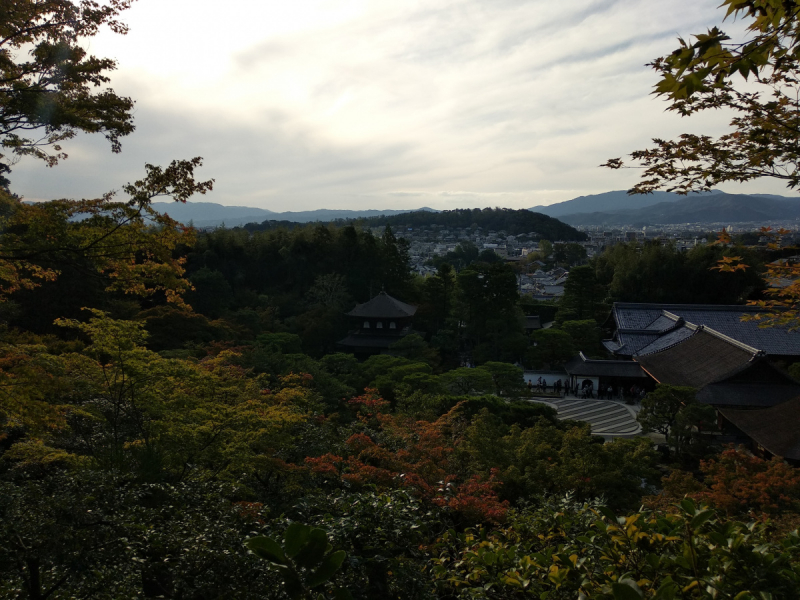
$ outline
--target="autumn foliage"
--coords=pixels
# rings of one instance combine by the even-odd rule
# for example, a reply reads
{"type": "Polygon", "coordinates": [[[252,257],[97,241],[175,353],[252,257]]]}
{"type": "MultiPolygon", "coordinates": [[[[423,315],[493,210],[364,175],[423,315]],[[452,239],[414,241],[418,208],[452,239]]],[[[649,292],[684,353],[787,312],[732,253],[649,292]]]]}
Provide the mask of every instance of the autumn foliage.
{"type": "Polygon", "coordinates": [[[382,412],[390,404],[377,395],[376,390],[368,389],[365,394],[352,399],[348,404],[358,407],[361,423],[376,422],[378,429],[354,433],[345,441],[345,456],[332,453],[306,458],[306,463],[313,473],[330,481],[340,481],[355,486],[374,485],[381,489],[406,489],[418,497],[461,514],[468,519],[484,521],[501,521],[504,517],[509,503],[499,501],[496,490],[499,484],[494,470],[487,475],[476,473],[463,473],[457,461],[458,423],[460,404],[433,422],[415,420],[382,412]]]}
{"type": "Polygon", "coordinates": [[[646,499],[646,504],[653,508],[667,509],[686,496],[709,504],[726,513],[729,517],[776,518],[797,513],[800,508],[800,472],[788,465],[782,459],[763,460],[740,449],[728,448],[716,457],[700,462],[701,477],[699,481],[689,473],[677,470],[672,471],[663,481],[663,493],[659,496],[652,496],[646,499]]]}
{"type": "Polygon", "coordinates": [[[788,465],[782,459],[763,460],[739,450],[729,448],[716,458],[701,462],[701,468],[705,476],[706,489],[697,493],[696,496],[723,510],[730,515],[738,515],[750,512],[758,513],[775,514],[800,508],[800,472],[788,465]]]}

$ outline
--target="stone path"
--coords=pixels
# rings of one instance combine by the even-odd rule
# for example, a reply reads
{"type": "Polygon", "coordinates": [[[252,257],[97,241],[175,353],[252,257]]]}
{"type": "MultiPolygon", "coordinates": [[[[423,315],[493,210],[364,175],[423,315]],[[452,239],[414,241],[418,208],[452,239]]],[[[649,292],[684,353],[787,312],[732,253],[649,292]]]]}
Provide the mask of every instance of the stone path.
{"type": "Polygon", "coordinates": [[[535,398],[531,401],[545,403],[558,411],[558,418],[562,420],[569,419],[582,421],[590,423],[593,434],[603,436],[607,438],[620,437],[634,437],[641,434],[641,427],[636,420],[636,413],[635,408],[616,401],[600,400],[584,400],[571,397],[561,399],[547,398],[537,399],[535,398]]]}

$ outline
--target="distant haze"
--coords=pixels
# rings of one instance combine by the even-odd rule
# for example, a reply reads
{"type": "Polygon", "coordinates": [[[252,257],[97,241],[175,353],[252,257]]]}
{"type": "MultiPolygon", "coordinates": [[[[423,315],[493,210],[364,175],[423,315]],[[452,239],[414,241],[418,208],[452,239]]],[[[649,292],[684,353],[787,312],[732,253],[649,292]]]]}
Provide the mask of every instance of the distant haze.
{"type": "Polygon", "coordinates": [[[652,225],[672,225],[686,223],[746,223],[764,224],[769,221],[782,220],[786,226],[800,218],[800,198],[774,195],[757,195],[733,194],[717,191],[706,194],[683,196],[672,194],[657,193],[649,196],[627,196],[624,192],[618,191],[579,198],[546,207],[535,207],[530,210],[553,216],[573,226],[582,225],[586,226],[617,225],[635,226],[652,225]]]}
{"type": "MultiPolygon", "coordinates": [[[[197,227],[213,227],[220,226],[233,227],[253,223],[260,223],[266,220],[285,221],[300,223],[317,222],[328,222],[340,219],[352,219],[401,214],[409,210],[347,210],[321,209],[310,211],[303,211],[276,213],[271,211],[248,207],[228,206],[213,203],[188,201],[186,204],[158,202],[152,204],[153,208],[184,224],[191,224],[197,227]]],[[[433,209],[423,207],[415,210],[428,211],[433,209]]]]}
{"type": "MultiPolygon", "coordinates": [[[[645,196],[629,196],[624,190],[619,190],[575,198],[548,206],[530,207],[530,211],[556,218],[570,225],[626,225],[695,223],[744,222],[762,223],[779,219],[792,220],[800,218],[800,198],[758,194],[754,195],[730,194],[721,191],[683,196],[661,192],[645,196]]],[[[338,219],[353,219],[394,215],[415,211],[434,211],[428,207],[405,210],[391,210],[369,209],[364,210],[322,209],[307,211],[289,211],[280,213],[254,208],[191,201],[184,204],[159,202],[153,204],[154,208],[185,224],[192,224],[197,227],[237,226],[269,220],[301,223],[334,221],[338,219]]]]}
{"type": "MultiPolygon", "coordinates": [[[[618,190],[580,197],[546,206],[533,206],[530,210],[543,213],[549,216],[556,217],[578,213],[642,208],[665,202],[674,202],[686,197],[674,193],[664,192],[656,192],[646,195],[629,195],[623,190],[618,190]]],[[[693,194],[690,198],[696,198],[701,196],[693,194]]]]}

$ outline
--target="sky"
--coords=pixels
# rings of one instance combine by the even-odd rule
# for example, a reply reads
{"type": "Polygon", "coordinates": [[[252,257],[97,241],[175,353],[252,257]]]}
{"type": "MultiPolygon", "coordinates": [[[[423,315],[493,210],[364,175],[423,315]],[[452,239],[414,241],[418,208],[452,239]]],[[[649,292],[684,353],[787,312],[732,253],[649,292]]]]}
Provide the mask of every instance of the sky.
{"type": "MultiPolygon", "coordinates": [[[[275,1],[138,0],[122,17],[131,29],[125,37],[107,31],[86,41],[90,53],[119,61],[110,86],[119,94],[134,98],[136,132],[122,139],[123,153],[113,155],[104,137],[82,135],[63,144],[69,158],[51,170],[33,159],[24,159],[12,170],[12,190],[30,200],[97,197],[143,175],[145,163],[166,165],[173,159],[204,157],[199,178],[215,178],[214,191],[196,200],[273,210],[451,208],[496,206],[525,208],[633,186],[638,172],[598,168],[603,161],[646,147],[652,137],[670,138],[685,132],[719,134],[726,130],[727,116],[713,113],[682,120],[650,93],[658,77],[645,63],[678,47],[676,39],[722,23],[719,0],[574,0],[564,3],[543,0],[309,0],[275,1]]],[[[760,181],[741,186],[721,186],[725,191],[792,195],[778,182],[760,181]]],[[[741,23],[725,22],[724,30],[741,35],[741,23]]]]}

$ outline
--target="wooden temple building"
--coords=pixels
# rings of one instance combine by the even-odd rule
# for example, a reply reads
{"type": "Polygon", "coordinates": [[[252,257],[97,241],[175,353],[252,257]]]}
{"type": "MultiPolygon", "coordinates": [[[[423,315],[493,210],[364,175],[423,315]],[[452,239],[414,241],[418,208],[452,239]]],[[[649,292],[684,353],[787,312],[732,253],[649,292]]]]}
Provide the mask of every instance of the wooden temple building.
{"type": "Polygon", "coordinates": [[[691,336],[669,347],[650,354],[640,355],[633,358],[655,382],[669,385],[694,387],[698,390],[697,400],[716,408],[755,409],[767,408],[800,396],[800,385],[785,372],[774,365],[763,351],[733,339],[708,327],[699,326],[695,328],[691,336]]]}
{"type": "Polygon", "coordinates": [[[731,339],[762,351],[769,358],[793,362],[800,359],[800,334],[783,327],[761,327],[757,320],[741,320],[745,317],[753,317],[766,312],[764,308],[736,305],[694,305],[615,302],[606,326],[613,332],[611,338],[603,341],[603,345],[615,358],[626,359],[653,353],[674,345],[692,336],[699,326],[709,328],[731,339]]]}
{"type": "Polygon", "coordinates": [[[346,313],[352,320],[356,328],[350,331],[346,337],[337,342],[337,346],[345,352],[350,352],[359,357],[364,357],[375,354],[387,353],[390,346],[412,332],[412,319],[418,309],[414,306],[403,302],[382,291],[366,303],[358,304],[350,312],[346,313]]]}
{"type": "Polygon", "coordinates": [[[567,362],[566,369],[573,384],[589,379],[597,387],[637,385],[640,389],[651,390],[658,384],[694,387],[697,391],[697,401],[716,408],[721,440],[745,444],[756,454],[765,458],[778,457],[800,467],[800,385],[780,365],[800,361],[800,333],[781,327],[760,327],[758,321],[751,319],[764,309],[744,306],[615,303],[606,325],[613,335],[602,343],[611,355],[611,360],[588,359],[582,354],[567,362]]]}
{"type": "Polygon", "coordinates": [[[634,356],[634,360],[657,383],[695,387],[697,391],[697,401],[716,408],[721,434],[726,441],[747,445],[754,454],[764,458],[779,457],[796,466],[800,466],[800,384],[772,362],[766,352],[725,335],[709,327],[691,325],[691,335],[670,346],[648,354],[634,356]]]}
{"type": "Polygon", "coordinates": [[[599,389],[605,392],[610,384],[614,393],[614,397],[618,397],[621,389],[626,396],[630,388],[636,387],[649,391],[653,389],[654,385],[638,363],[630,360],[601,360],[587,358],[582,352],[566,363],[565,367],[569,380],[569,386],[572,390],[585,388],[587,382],[591,382],[592,393],[595,397],[599,389]]]}

